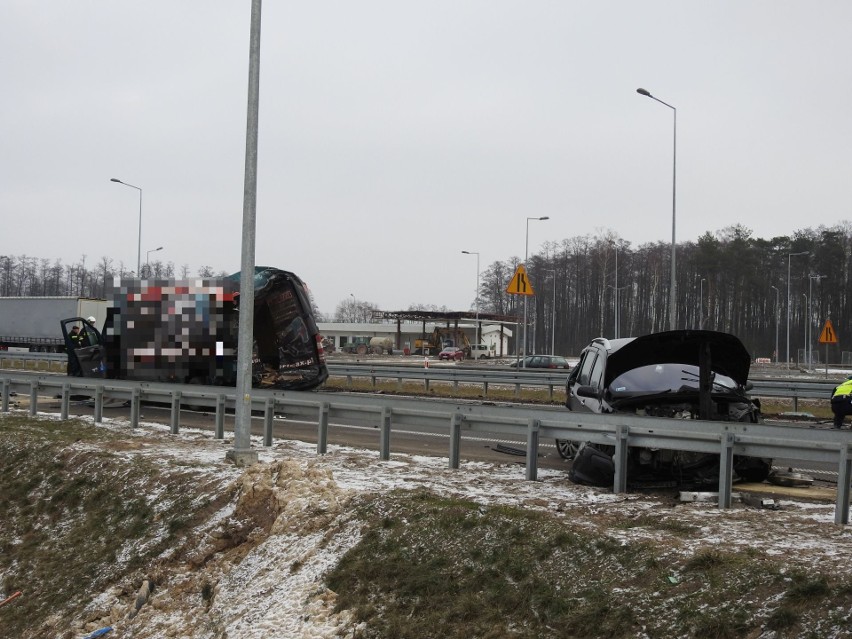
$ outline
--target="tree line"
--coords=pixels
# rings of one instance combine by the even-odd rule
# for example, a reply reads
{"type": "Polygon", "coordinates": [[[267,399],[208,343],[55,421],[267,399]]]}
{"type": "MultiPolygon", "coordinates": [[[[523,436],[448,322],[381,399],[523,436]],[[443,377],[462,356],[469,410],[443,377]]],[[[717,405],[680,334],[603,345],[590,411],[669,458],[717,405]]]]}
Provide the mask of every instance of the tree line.
{"type": "MultiPolygon", "coordinates": [[[[852,226],[847,221],[836,226],[805,230],[767,240],[753,237],[750,229],[738,224],[676,245],[675,329],[707,329],[737,334],[753,357],[767,357],[786,362],[788,309],[790,360],[796,361],[800,350],[805,348],[805,329],[809,327],[814,358],[826,359],[825,347],[817,342],[826,319],[830,319],[840,342],[827,352],[831,363],[840,363],[843,350],[852,351],[852,297],[849,286],[852,269],[852,226]]],[[[536,294],[528,303],[529,335],[528,352],[548,352],[554,336],[556,354],[576,354],[595,337],[635,336],[669,329],[671,244],[662,242],[644,244],[636,247],[610,231],[544,244],[542,251],[529,258],[526,269],[536,294]],[[616,299],[618,303],[618,328],[616,324],[616,299]]],[[[519,262],[518,258],[492,263],[481,276],[480,311],[523,317],[523,296],[506,294],[506,288],[519,262]]]]}
{"type": "MultiPolygon", "coordinates": [[[[786,361],[788,314],[790,361],[797,361],[805,343],[806,329],[810,331],[810,348],[824,361],[827,350],[817,343],[823,324],[830,318],[840,343],[828,349],[828,361],[841,364],[843,351],[852,351],[852,296],[849,285],[852,274],[852,224],[844,222],[834,226],[800,230],[791,235],[760,239],[743,225],[734,225],[676,245],[675,328],[702,328],[733,333],[741,339],[752,356],[786,361]]],[[[550,352],[552,342],[557,354],[575,355],[595,337],[635,336],[669,329],[671,245],[663,241],[635,246],[610,230],[547,243],[527,260],[526,270],[537,295],[528,299],[528,352],[550,352]]],[[[0,296],[55,296],[102,297],[112,277],[135,277],[135,272],[106,257],[87,267],[85,254],[75,265],[27,256],[0,256],[0,296]]],[[[505,291],[520,261],[517,256],[488,265],[480,275],[479,311],[523,319],[523,297],[505,291]]],[[[332,318],[337,321],[372,321],[372,311],[381,305],[351,298],[339,303],[332,318]]],[[[190,266],[157,261],[142,266],[143,277],[190,277],[190,266]]],[[[229,274],[204,265],[195,272],[198,277],[224,276],[229,274]]],[[[416,304],[407,310],[449,310],[432,304],[416,304]]],[[[331,320],[315,309],[318,320],[331,320]]]]}
{"type": "MultiPolygon", "coordinates": [[[[42,296],[66,296],[103,298],[114,277],[132,278],[137,276],[135,270],[126,268],[122,261],[116,264],[111,258],[105,257],[87,267],[87,255],[82,255],[79,261],[73,264],[63,264],[61,260],[53,260],[28,256],[0,255],[0,297],[42,296]]],[[[191,273],[189,265],[185,264],[176,269],[173,262],[152,261],[141,266],[142,277],[157,278],[189,278],[191,273]]],[[[196,272],[197,277],[214,277],[230,275],[224,271],[215,271],[209,266],[202,266],[196,272]]]]}

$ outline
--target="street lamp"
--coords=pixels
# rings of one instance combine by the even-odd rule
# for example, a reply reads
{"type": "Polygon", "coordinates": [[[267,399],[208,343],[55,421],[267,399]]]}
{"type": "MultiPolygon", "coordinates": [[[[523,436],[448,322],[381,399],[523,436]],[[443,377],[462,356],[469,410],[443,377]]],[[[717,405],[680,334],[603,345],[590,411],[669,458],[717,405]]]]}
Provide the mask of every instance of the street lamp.
{"type": "Polygon", "coordinates": [[[648,91],[642,88],[638,88],[637,93],[650,98],[672,109],[674,118],[673,121],[673,169],[672,224],[671,257],[670,309],[669,318],[670,330],[675,330],[676,298],[676,198],[676,153],[677,109],[673,106],[655,97],[648,91]]]}
{"type": "Polygon", "coordinates": [[[789,370],[790,358],[790,314],[791,296],[790,285],[791,263],[791,257],[796,256],[808,255],[809,251],[801,251],[803,252],[789,253],[788,256],[788,266],[787,289],[787,310],[786,333],[786,366],[789,370]]]}
{"type": "Polygon", "coordinates": [[[811,310],[812,298],[812,285],[814,278],[818,281],[828,276],[809,274],[809,284],[808,305],[807,309],[808,315],[806,327],[808,362],[808,366],[813,366],[812,351],[812,314],[811,310]]]}
{"type": "MultiPolygon", "coordinates": [[[[808,320],[809,319],[805,318],[804,327],[805,329],[804,334],[805,332],[804,355],[805,360],[808,358],[808,320]]],[[[803,292],[802,295],[804,298],[805,302],[804,309],[807,314],[810,305],[809,300],[809,295],[803,292]]]]}
{"type": "Polygon", "coordinates": [[[614,339],[618,339],[620,335],[619,329],[620,323],[620,313],[619,292],[630,287],[630,284],[620,287],[616,287],[611,285],[607,285],[607,288],[613,289],[614,293],[614,336],[613,334],[614,339]]]}
{"type": "Polygon", "coordinates": [[[149,250],[146,253],[146,270],[148,271],[148,275],[150,278],[150,268],[149,263],[150,253],[152,252],[156,252],[161,250],[164,248],[161,246],[155,249],[149,250]]]}
{"type": "Polygon", "coordinates": [[[779,347],[778,342],[779,326],[779,322],[780,318],[779,313],[780,309],[779,304],[779,296],[780,292],[778,288],[774,286],[770,286],[770,288],[774,289],[776,293],[775,318],[775,345],[774,360],[777,364],[779,353],[778,351],[779,347]]]}
{"type": "Polygon", "coordinates": [[[700,278],[699,305],[699,318],[698,316],[699,324],[698,328],[699,330],[703,329],[703,284],[706,280],[706,278],[700,278]]]}
{"type": "MultiPolygon", "coordinates": [[[[522,367],[526,369],[527,341],[527,336],[528,322],[527,318],[528,310],[528,296],[524,295],[524,329],[522,353],[523,357],[522,363],[522,367]]],[[[527,268],[528,254],[529,220],[540,221],[548,220],[549,216],[542,216],[540,217],[526,217],[526,229],[525,252],[524,267],[527,268]]]]}
{"type": "Polygon", "coordinates": [[[556,298],[556,269],[546,269],[545,271],[552,274],[553,284],[552,316],[551,323],[551,349],[550,354],[555,356],[555,320],[556,298]]]}
{"type": "Polygon", "coordinates": [[[142,189],[139,187],[122,181],[122,180],[115,178],[111,178],[111,182],[118,183],[135,189],[139,191],[139,212],[138,235],[137,260],[137,277],[141,277],[141,239],[142,217],[142,189]]]}
{"type": "Polygon", "coordinates": [[[480,267],[480,253],[463,250],[460,253],[476,256],[477,266],[476,291],[475,300],[476,322],[476,345],[480,344],[479,327],[479,289],[480,267]]]}

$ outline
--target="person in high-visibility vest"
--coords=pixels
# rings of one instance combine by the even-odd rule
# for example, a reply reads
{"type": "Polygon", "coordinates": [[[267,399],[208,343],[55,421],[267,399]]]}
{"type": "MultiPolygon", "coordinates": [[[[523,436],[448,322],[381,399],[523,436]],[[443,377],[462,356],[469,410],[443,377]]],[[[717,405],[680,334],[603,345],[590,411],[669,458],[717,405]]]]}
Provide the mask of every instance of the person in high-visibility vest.
{"type": "Polygon", "coordinates": [[[834,428],[841,429],[845,415],[852,415],[852,374],[845,381],[834,389],[831,400],[831,406],[834,417],[834,428]]]}

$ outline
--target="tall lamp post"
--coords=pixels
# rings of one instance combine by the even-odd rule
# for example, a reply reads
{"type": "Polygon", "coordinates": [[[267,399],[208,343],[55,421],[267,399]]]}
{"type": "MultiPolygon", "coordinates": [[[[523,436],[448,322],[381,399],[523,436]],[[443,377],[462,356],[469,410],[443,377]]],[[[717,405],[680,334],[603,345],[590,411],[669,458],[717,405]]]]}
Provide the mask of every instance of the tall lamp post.
{"type": "Polygon", "coordinates": [[[791,282],[790,278],[791,272],[791,257],[796,256],[808,255],[809,251],[801,251],[803,252],[789,253],[788,256],[788,266],[787,289],[787,307],[786,330],[786,368],[789,369],[790,361],[790,317],[791,295],[791,282]]]}
{"type": "Polygon", "coordinates": [[[808,306],[807,308],[808,314],[806,327],[808,362],[808,366],[813,366],[812,351],[812,313],[811,309],[812,301],[812,285],[814,280],[818,281],[826,277],[825,275],[819,275],[809,274],[809,281],[808,306]]]}
{"type": "Polygon", "coordinates": [[[699,303],[699,307],[698,328],[699,330],[703,329],[703,284],[706,280],[706,278],[700,278],[699,303]]]}
{"type": "Polygon", "coordinates": [[[775,317],[775,350],[773,360],[777,362],[779,354],[778,350],[779,348],[778,340],[779,332],[779,324],[780,318],[779,313],[780,309],[779,304],[779,296],[780,292],[778,288],[774,286],[770,286],[771,289],[775,290],[776,294],[775,317]]]}
{"type": "Polygon", "coordinates": [[[141,239],[142,217],[142,191],[141,187],[136,186],[122,181],[122,180],[115,178],[111,178],[110,181],[124,185],[139,191],[139,211],[138,234],[137,259],[137,268],[136,275],[141,278],[141,239]]]}
{"type": "Polygon", "coordinates": [[[479,292],[480,270],[480,253],[462,250],[461,253],[469,255],[476,255],[477,270],[475,303],[476,321],[476,345],[480,344],[479,325],[479,292]]]}
{"type": "Polygon", "coordinates": [[[552,274],[553,295],[552,300],[551,327],[551,347],[550,354],[555,356],[555,320],[556,298],[556,269],[547,269],[544,271],[552,274]]]}
{"type": "Polygon", "coordinates": [[[146,270],[148,271],[148,275],[150,278],[150,267],[149,263],[150,259],[150,253],[153,252],[157,252],[163,249],[163,245],[159,247],[151,250],[146,251],[146,270]]]}
{"type": "Polygon", "coordinates": [[[665,102],[654,96],[648,91],[642,88],[638,88],[637,93],[650,98],[673,110],[673,171],[672,204],[672,229],[671,252],[671,271],[670,294],[669,325],[670,330],[675,330],[676,304],[676,154],[677,146],[676,142],[677,124],[677,109],[673,106],[665,102]]]}
{"type": "MultiPolygon", "coordinates": [[[[528,314],[528,296],[524,294],[524,328],[522,354],[522,367],[526,369],[527,341],[527,336],[528,322],[527,318],[528,314]]],[[[529,221],[533,220],[538,221],[548,220],[549,216],[543,216],[539,217],[526,217],[526,228],[525,251],[524,267],[527,268],[528,254],[529,221]]]]}

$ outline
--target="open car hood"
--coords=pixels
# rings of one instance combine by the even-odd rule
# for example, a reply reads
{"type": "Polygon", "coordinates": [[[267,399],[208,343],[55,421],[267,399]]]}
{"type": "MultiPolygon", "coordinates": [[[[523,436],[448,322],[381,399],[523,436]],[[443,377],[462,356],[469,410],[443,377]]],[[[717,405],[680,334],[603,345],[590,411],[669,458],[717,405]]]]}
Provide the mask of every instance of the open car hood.
{"type": "Polygon", "coordinates": [[[738,385],[743,385],[747,382],[750,365],[750,356],[740,340],[732,334],[713,331],[699,330],[678,330],[656,333],[636,338],[609,355],[606,370],[606,378],[604,382],[606,387],[621,374],[638,367],[647,365],[673,363],[699,366],[699,355],[704,345],[709,344],[712,370],[733,379],[738,385]]]}

